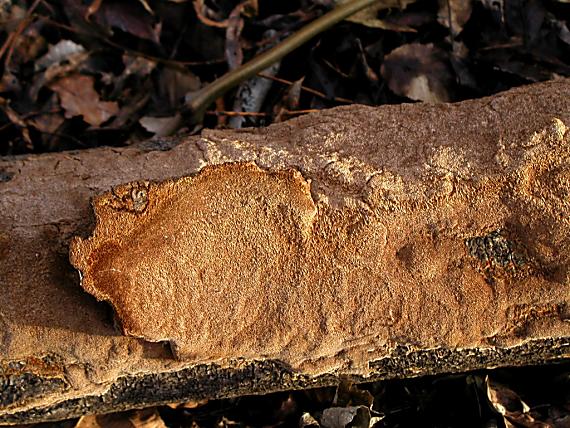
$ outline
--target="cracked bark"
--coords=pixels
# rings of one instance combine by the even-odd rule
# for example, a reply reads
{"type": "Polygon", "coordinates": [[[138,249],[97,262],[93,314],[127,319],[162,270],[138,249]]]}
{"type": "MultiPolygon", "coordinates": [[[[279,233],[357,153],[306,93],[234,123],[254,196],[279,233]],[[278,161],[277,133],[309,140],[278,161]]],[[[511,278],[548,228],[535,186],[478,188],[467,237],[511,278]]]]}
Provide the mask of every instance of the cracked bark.
{"type": "MultiPolygon", "coordinates": [[[[564,79],[516,89],[490,98],[449,105],[352,106],[323,111],[264,129],[233,131],[204,131],[201,137],[159,140],[124,149],[108,148],[0,159],[0,424],[54,420],[91,412],[105,412],[171,401],[221,397],[334,384],[340,376],[352,376],[356,381],[460,371],[493,366],[530,364],[570,357],[570,276],[569,272],[570,236],[570,80],[564,79]],[[145,305],[155,301],[154,311],[164,310],[167,327],[158,333],[147,326],[131,333],[153,340],[170,339],[185,351],[173,355],[167,342],[154,342],[123,335],[115,328],[112,308],[83,291],[68,259],[69,243],[74,236],[89,237],[95,225],[90,198],[121,201],[133,216],[146,209],[146,194],[153,198],[169,186],[160,181],[197,174],[205,167],[232,162],[254,162],[261,171],[297,171],[307,183],[317,215],[302,256],[281,286],[298,288],[297,301],[287,294],[279,293],[290,317],[280,324],[258,317],[249,323],[253,331],[265,326],[263,344],[230,324],[214,341],[192,350],[196,336],[175,337],[174,315],[163,307],[168,302],[152,292],[132,269],[145,305]],[[124,183],[136,183],[132,199],[123,200],[124,183]],[[301,301],[315,312],[296,313],[295,304],[301,301]],[[297,322],[303,328],[283,342],[297,322]]],[[[196,307],[223,317],[215,301],[196,307]]],[[[194,194],[194,181],[183,179],[185,193],[194,194]]],[[[221,196],[208,190],[207,200],[221,196]]],[[[203,327],[216,332],[207,319],[203,327]]],[[[103,222],[116,218],[108,213],[103,222]]]]}

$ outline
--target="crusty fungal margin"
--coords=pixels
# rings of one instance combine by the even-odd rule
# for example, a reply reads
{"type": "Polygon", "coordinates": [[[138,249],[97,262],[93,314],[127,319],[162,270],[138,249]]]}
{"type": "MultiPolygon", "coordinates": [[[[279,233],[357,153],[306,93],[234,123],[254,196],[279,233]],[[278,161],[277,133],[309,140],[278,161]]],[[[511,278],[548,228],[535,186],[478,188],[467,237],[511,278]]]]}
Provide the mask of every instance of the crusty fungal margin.
{"type": "MultiPolygon", "coordinates": [[[[294,368],[317,374],[346,365],[356,373],[369,373],[369,361],[382,357],[393,345],[404,341],[425,348],[441,346],[464,347],[516,344],[523,331],[538,324],[544,333],[570,334],[570,325],[564,321],[568,305],[567,278],[568,221],[562,215],[569,203],[549,191],[568,181],[568,133],[563,122],[556,119],[542,131],[528,137],[534,148],[522,153],[511,147],[509,167],[490,174],[483,180],[469,180],[470,170],[482,167],[465,159],[470,149],[436,149],[431,162],[408,177],[378,172],[359,186],[353,176],[344,180],[329,175],[331,162],[324,165],[321,173],[308,173],[311,184],[295,169],[261,168],[250,162],[226,163],[207,167],[196,175],[155,184],[140,182],[123,185],[94,200],[97,225],[92,239],[72,241],[71,263],[83,273],[82,287],[100,300],[111,301],[125,334],[153,341],[170,341],[177,358],[197,362],[259,357],[280,360],[294,368]],[[532,302],[532,293],[547,293],[550,300],[540,304],[556,310],[544,310],[532,302]],[[550,249],[540,257],[537,244],[547,239],[550,249]],[[445,165],[445,175],[433,171],[438,165],[445,165]],[[401,194],[399,203],[393,204],[394,192],[401,194]],[[533,315],[513,319],[514,312],[533,315]],[[542,180],[541,187],[533,186],[531,180],[542,180]],[[481,250],[491,256],[478,257],[481,250]]],[[[348,177],[351,169],[339,158],[335,160],[336,169],[348,177]]]]}
{"type": "Polygon", "coordinates": [[[228,335],[223,346],[229,346],[244,331],[244,339],[239,346],[254,346],[265,338],[247,335],[257,316],[278,315],[282,298],[280,290],[287,266],[281,261],[288,258],[292,264],[301,257],[304,243],[310,236],[316,209],[310,194],[309,184],[295,169],[267,172],[250,163],[235,163],[204,168],[198,175],[156,184],[134,183],[121,186],[95,200],[94,205],[98,222],[93,238],[86,240],[75,238],[71,245],[71,263],[82,272],[82,286],[97,298],[111,302],[125,333],[152,341],[170,340],[177,355],[187,357],[219,357],[219,347],[229,326],[235,326],[234,336],[228,335]]]}

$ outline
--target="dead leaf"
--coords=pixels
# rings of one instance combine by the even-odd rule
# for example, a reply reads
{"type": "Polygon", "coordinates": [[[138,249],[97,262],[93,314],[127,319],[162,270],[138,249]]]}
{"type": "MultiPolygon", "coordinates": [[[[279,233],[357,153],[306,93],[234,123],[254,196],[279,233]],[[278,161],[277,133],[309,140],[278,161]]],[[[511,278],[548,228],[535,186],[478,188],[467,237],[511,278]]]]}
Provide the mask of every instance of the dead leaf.
{"type": "Polygon", "coordinates": [[[369,428],[371,419],[370,409],[365,406],[358,406],[352,407],[332,407],[324,410],[320,422],[323,427],[328,428],[344,428],[348,426],[356,428],[369,428]]]}
{"type": "Polygon", "coordinates": [[[136,77],[135,81],[146,81],[158,64],[154,61],[141,56],[136,56],[126,53],[122,56],[122,60],[125,67],[121,75],[117,77],[116,75],[109,82],[102,80],[107,84],[113,84],[113,90],[111,94],[111,98],[118,98],[123,95],[123,91],[127,83],[133,83],[131,76],[136,77]]]}
{"type": "Polygon", "coordinates": [[[231,12],[227,20],[225,47],[225,55],[230,71],[240,66],[243,61],[243,53],[242,48],[241,35],[244,25],[244,21],[241,15],[251,17],[257,15],[258,11],[258,7],[257,0],[245,0],[238,4],[231,12]]]}
{"type": "Polygon", "coordinates": [[[155,407],[147,409],[130,411],[105,415],[90,415],[81,417],[74,428],[167,428],[155,407]]]}
{"type": "Polygon", "coordinates": [[[550,417],[548,418],[547,423],[553,428],[566,428],[570,427],[570,414],[569,409],[551,409],[550,413],[551,413],[550,417]]]}
{"type": "Polygon", "coordinates": [[[555,73],[545,68],[540,66],[540,64],[534,63],[529,64],[529,62],[512,59],[508,56],[505,58],[498,57],[494,62],[495,68],[502,71],[525,79],[530,82],[536,82],[554,79],[557,75],[555,73]]]}
{"type": "Polygon", "coordinates": [[[191,401],[176,403],[171,403],[165,404],[169,407],[173,409],[194,409],[202,406],[208,403],[210,401],[207,399],[201,399],[203,400],[191,401]]]}
{"type": "Polygon", "coordinates": [[[119,130],[133,123],[138,121],[141,115],[141,111],[148,103],[152,95],[150,90],[142,90],[131,97],[128,97],[128,102],[122,105],[120,111],[110,123],[106,124],[105,128],[109,130],[111,129],[115,129],[119,130]]]}
{"type": "Polygon", "coordinates": [[[436,18],[435,14],[428,11],[406,11],[408,10],[392,13],[385,18],[384,17],[384,21],[389,23],[406,27],[410,27],[414,29],[427,25],[434,22],[436,18]]]}
{"type": "Polygon", "coordinates": [[[549,17],[549,24],[557,31],[559,39],[563,41],[565,43],[569,45],[570,45],[570,31],[566,23],[562,20],[555,19],[554,17],[549,17]]]}
{"type": "Polygon", "coordinates": [[[99,126],[110,118],[118,113],[119,109],[117,102],[101,101],[99,95],[94,88],[94,78],[90,76],[75,74],[60,79],[50,85],[50,89],[57,93],[60,98],[62,107],[66,110],[65,117],[70,118],[76,116],[83,116],[84,121],[93,126],[99,126]]]}
{"type": "Polygon", "coordinates": [[[514,426],[518,426],[528,428],[550,428],[550,425],[536,420],[531,414],[529,406],[512,390],[506,386],[495,381],[491,378],[487,376],[486,380],[487,390],[487,394],[489,401],[493,407],[504,419],[506,425],[512,424],[514,426]]]}
{"type": "Polygon", "coordinates": [[[449,28],[454,37],[458,35],[462,31],[464,26],[470,18],[472,10],[472,0],[439,0],[438,22],[449,28]]]}
{"type": "Polygon", "coordinates": [[[370,392],[364,389],[360,389],[358,386],[353,384],[350,380],[344,379],[340,383],[337,389],[333,400],[333,404],[341,406],[356,406],[363,405],[371,409],[374,399],[374,398],[370,392]]]}
{"type": "MultiPolygon", "coordinates": [[[[384,20],[378,18],[378,13],[383,10],[391,8],[398,8],[405,9],[410,4],[415,2],[417,0],[404,0],[400,1],[396,0],[386,0],[380,1],[352,15],[346,19],[347,21],[363,25],[372,28],[376,28],[393,31],[406,32],[416,32],[416,30],[405,25],[399,24],[384,20]]],[[[336,3],[339,4],[346,2],[346,0],[337,0],[336,3]]]]}
{"type": "Polygon", "coordinates": [[[319,423],[317,421],[310,413],[306,412],[305,411],[300,418],[299,423],[299,428],[316,427],[320,427],[319,423]]]}
{"type": "Polygon", "coordinates": [[[49,134],[54,134],[64,121],[65,120],[59,107],[59,102],[57,98],[57,95],[53,94],[48,101],[44,104],[40,113],[31,117],[28,121],[29,124],[33,126],[41,132],[49,134]]]}
{"type": "Polygon", "coordinates": [[[0,9],[0,29],[9,33],[15,30],[23,19],[25,19],[26,15],[26,10],[15,2],[13,1],[2,1],[0,9]]]}
{"type": "Polygon", "coordinates": [[[86,12],[84,16],[85,20],[89,21],[92,15],[98,11],[101,6],[103,2],[103,0],[93,0],[89,5],[86,12]]]}
{"type": "Polygon", "coordinates": [[[390,88],[394,93],[415,100],[438,103],[451,101],[452,97],[450,93],[455,81],[448,62],[447,53],[431,44],[423,44],[413,43],[398,47],[385,56],[381,69],[381,73],[390,88]]]}
{"type": "Polygon", "coordinates": [[[321,425],[326,428],[344,428],[348,426],[358,428],[369,428],[381,420],[382,418],[377,415],[373,417],[371,409],[373,404],[374,398],[370,392],[360,388],[352,383],[350,380],[345,379],[340,382],[337,388],[333,402],[334,407],[327,408],[323,412],[320,421],[321,425]]]}
{"type": "Polygon", "coordinates": [[[475,90],[479,89],[475,76],[470,70],[468,61],[469,51],[466,45],[463,42],[457,41],[452,42],[452,51],[450,57],[450,63],[457,77],[457,83],[462,86],[475,90]]]}
{"type": "Polygon", "coordinates": [[[154,13],[153,9],[152,9],[147,1],[148,0],[138,0],[139,2],[145,9],[149,14],[154,15],[154,13]]]}
{"type": "Polygon", "coordinates": [[[141,118],[139,122],[147,131],[152,133],[158,137],[171,135],[175,131],[179,128],[181,121],[181,116],[177,113],[176,115],[168,117],[154,117],[146,116],[141,118]]]}
{"type": "Polygon", "coordinates": [[[6,115],[13,125],[17,127],[20,130],[22,137],[26,144],[27,148],[32,148],[33,144],[29,134],[27,124],[20,114],[13,109],[10,105],[10,101],[4,98],[0,98],[0,108],[6,115]]]}
{"type": "Polygon", "coordinates": [[[245,6],[242,12],[243,15],[249,18],[257,17],[259,13],[259,9],[258,0],[248,0],[245,2],[245,6]]]}
{"type": "Polygon", "coordinates": [[[193,0],[193,5],[197,18],[205,25],[214,27],[219,28],[226,28],[228,24],[228,19],[221,21],[219,20],[219,16],[210,8],[206,5],[204,0],[193,0]]]}
{"type": "Polygon", "coordinates": [[[85,52],[85,47],[70,40],[61,40],[54,45],[50,45],[48,52],[35,62],[35,70],[38,71],[46,69],[54,65],[58,65],[65,61],[69,61],[71,57],[86,53],[85,52]]]}
{"type": "Polygon", "coordinates": [[[105,1],[93,15],[93,19],[100,25],[109,29],[115,28],[139,38],[149,40],[158,44],[160,37],[161,27],[159,24],[155,24],[153,16],[142,6],[140,2],[116,1],[105,1]]]}
{"type": "Polygon", "coordinates": [[[377,74],[370,66],[368,62],[367,55],[365,51],[359,38],[356,38],[355,42],[359,52],[358,58],[363,72],[369,81],[375,83],[379,81],[379,78],[377,74]]]}
{"type": "Polygon", "coordinates": [[[231,12],[227,20],[225,48],[225,54],[229,69],[232,70],[240,66],[243,61],[243,53],[240,41],[241,33],[243,29],[244,23],[241,13],[244,7],[247,2],[242,2],[235,7],[231,12]]]}
{"type": "Polygon", "coordinates": [[[164,100],[165,105],[160,107],[167,109],[171,109],[179,107],[187,93],[197,91],[201,86],[200,79],[194,74],[186,69],[170,67],[164,67],[160,72],[158,80],[158,90],[161,100],[164,100]]]}
{"type": "Polygon", "coordinates": [[[303,86],[304,77],[299,79],[291,84],[282,98],[278,103],[274,105],[273,111],[274,117],[274,122],[281,122],[287,119],[291,113],[299,108],[300,97],[303,86]]]}
{"type": "Polygon", "coordinates": [[[136,56],[125,53],[122,58],[125,66],[125,70],[123,72],[126,76],[135,75],[145,76],[149,74],[155,69],[156,65],[156,61],[146,58],[142,56],[136,56]]]}
{"type": "Polygon", "coordinates": [[[40,34],[40,25],[32,24],[25,29],[22,34],[16,35],[12,48],[12,54],[9,62],[5,65],[12,71],[17,72],[17,69],[26,63],[32,61],[40,55],[45,49],[47,45],[46,39],[40,34]]]}
{"type": "Polygon", "coordinates": [[[62,40],[55,45],[51,46],[48,51],[44,56],[37,60],[35,65],[36,71],[36,77],[29,90],[29,96],[31,100],[35,101],[41,89],[55,79],[65,74],[69,74],[74,71],[88,58],[88,54],[82,46],[68,40],[62,40]]]}
{"type": "Polygon", "coordinates": [[[0,80],[0,92],[11,92],[18,93],[22,90],[22,86],[17,76],[7,70],[5,70],[0,80]]]}

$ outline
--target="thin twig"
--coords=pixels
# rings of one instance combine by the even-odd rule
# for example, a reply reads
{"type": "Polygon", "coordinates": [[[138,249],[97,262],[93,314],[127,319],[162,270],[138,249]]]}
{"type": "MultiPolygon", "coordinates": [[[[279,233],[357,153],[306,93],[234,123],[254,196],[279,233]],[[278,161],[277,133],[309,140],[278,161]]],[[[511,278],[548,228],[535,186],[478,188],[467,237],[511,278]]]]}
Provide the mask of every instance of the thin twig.
{"type": "Polygon", "coordinates": [[[243,65],[229,72],[198,91],[187,103],[186,110],[191,113],[190,124],[201,123],[207,107],[217,98],[221,96],[226,92],[272,64],[320,33],[351,15],[379,0],[352,0],[337,7],[304,27],[271,49],[262,53],[243,65]]]}
{"type": "Polygon", "coordinates": [[[0,60],[8,49],[9,50],[7,58],[5,62],[5,68],[8,68],[11,58],[13,50],[13,45],[16,39],[26,28],[32,20],[32,15],[35,10],[40,2],[40,0],[35,0],[34,2],[27,11],[25,16],[19,23],[16,29],[10,33],[8,37],[5,42],[0,49],[0,60]]]}
{"type": "MultiPolygon", "coordinates": [[[[237,116],[244,117],[267,117],[269,113],[261,112],[247,112],[225,111],[215,111],[209,110],[205,112],[205,115],[212,116],[222,116],[233,117],[237,116]]],[[[284,110],[283,113],[288,116],[300,115],[318,112],[321,110],[315,109],[308,109],[304,110],[284,110]]]]}
{"type": "Polygon", "coordinates": [[[292,116],[293,115],[301,115],[319,112],[321,110],[317,109],[307,109],[303,110],[285,110],[284,113],[286,115],[292,116]]]}
{"type": "MultiPolygon", "coordinates": [[[[354,103],[354,101],[346,98],[340,97],[332,97],[332,98],[321,92],[312,88],[304,86],[301,86],[301,90],[302,90],[326,100],[331,101],[350,104],[354,103]]],[[[274,76],[268,75],[264,73],[258,73],[258,76],[287,85],[293,85],[294,82],[281,78],[274,76]]]]}
{"type": "Polygon", "coordinates": [[[220,28],[227,28],[229,19],[226,19],[222,21],[216,21],[209,18],[203,14],[198,1],[194,0],[193,5],[197,17],[204,25],[220,28]]]}
{"type": "Polygon", "coordinates": [[[206,115],[217,116],[227,116],[232,117],[237,116],[258,117],[266,117],[268,113],[260,112],[246,112],[226,111],[206,111],[205,113],[206,115]]]}

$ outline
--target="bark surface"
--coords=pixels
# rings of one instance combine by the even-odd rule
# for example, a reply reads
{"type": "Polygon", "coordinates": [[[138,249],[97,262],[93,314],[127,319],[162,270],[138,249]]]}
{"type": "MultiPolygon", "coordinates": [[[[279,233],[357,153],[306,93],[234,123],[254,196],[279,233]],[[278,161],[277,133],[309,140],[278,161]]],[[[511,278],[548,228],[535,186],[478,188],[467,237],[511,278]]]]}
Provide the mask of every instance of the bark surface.
{"type": "Polygon", "coordinates": [[[508,91],[489,98],[448,105],[349,106],[325,111],[263,129],[235,131],[204,131],[201,136],[153,141],[132,148],[108,148],[0,159],[0,424],[60,419],[88,412],[104,412],[164,402],[238,395],[333,384],[342,376],[352,376],[356,381],[458,371],[492,366],[529,364],[570,357],[570,80],[563,79],[508,91]]]}

